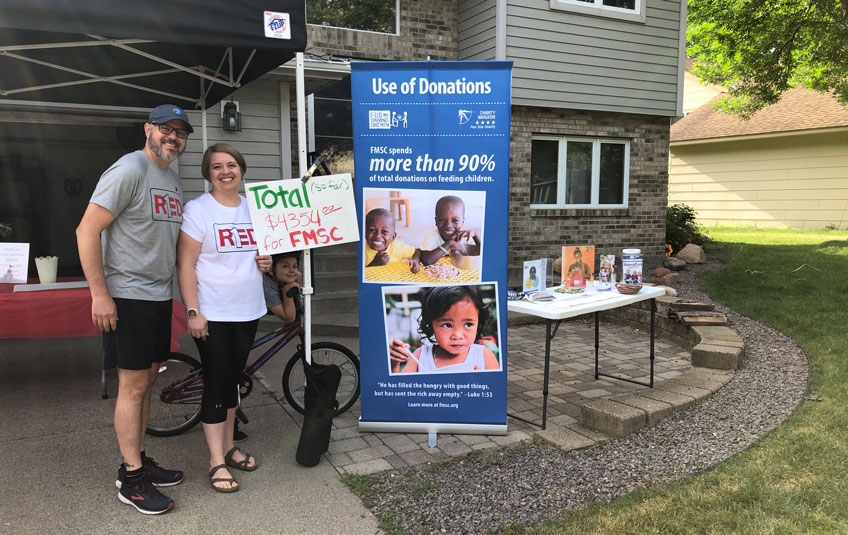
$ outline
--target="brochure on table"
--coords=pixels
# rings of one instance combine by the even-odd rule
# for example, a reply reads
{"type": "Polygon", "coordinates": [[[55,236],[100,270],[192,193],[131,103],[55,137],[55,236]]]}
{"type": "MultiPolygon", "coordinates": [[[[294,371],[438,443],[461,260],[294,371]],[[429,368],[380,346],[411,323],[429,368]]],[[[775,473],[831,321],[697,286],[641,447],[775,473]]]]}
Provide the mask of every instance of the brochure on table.
{"type": "Polygon", "coordinates": [[[352,62],[351,75],[357,206],[363,239],[359,251],[359,271],[361,379],[361,429],[367,431],[506,433],[506,298],[511,62],[352,62]],[[470,329],[461,342],[449,342],[431,319],[453,317],[460,310],[471,319],[454,322],[470,329]],[[410,346],[404,357],[390,358],[389,346],[394,339],[410,346]],[[431,267],[420,261],[423,257],[438,259],[431,267]]]}
{"type": "Polygon", "coordinates": [[[544,292],[547,287],[547,269],[548,263],[546,258],[524,262],[523,287],[523,291],[526,295],[538,292],[544,292]]]}
{"type": "Polygon", "coordinates": [[[27,283],[29,259],[29,243],[0,243],[0,283],[27,283]]]}

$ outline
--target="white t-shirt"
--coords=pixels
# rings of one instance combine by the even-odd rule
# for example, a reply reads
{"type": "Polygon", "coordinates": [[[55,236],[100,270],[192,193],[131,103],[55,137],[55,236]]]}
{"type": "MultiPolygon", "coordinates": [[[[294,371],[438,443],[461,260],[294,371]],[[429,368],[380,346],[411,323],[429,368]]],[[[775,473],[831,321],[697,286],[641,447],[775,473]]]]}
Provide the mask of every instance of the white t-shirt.
{"type": "Polygon", "coordinates": [[[202,244],[195,268],[198,284],[199,309],[207,320],[239,322],[257,319],[266,313],[262,275],[255,261],[258,250],[253,232],[246,199],[240,195],[240,207],[226,207],[217,202],[209,192],[185,204],[181,230],[202,244]]]}
{"type": "Polygon", "coordinates": [[[472,344],[466,357],[463,362],[449,365],[439,368],[435,365],[433,353],[433,345],[424,343],[419,356],[419,363],[418,372],[423,373],[447,372],[449,373],[458,372],[485,371],[485,363],[484,346],[477,344],[472,344]]]}
{"type": "Polygon", "coordinates": [[[425,237],[423,240],[420,248],[424,251],[431,251],[437,248],[446,242],[441,236],[438,229],[432,229],[425,237]]]}

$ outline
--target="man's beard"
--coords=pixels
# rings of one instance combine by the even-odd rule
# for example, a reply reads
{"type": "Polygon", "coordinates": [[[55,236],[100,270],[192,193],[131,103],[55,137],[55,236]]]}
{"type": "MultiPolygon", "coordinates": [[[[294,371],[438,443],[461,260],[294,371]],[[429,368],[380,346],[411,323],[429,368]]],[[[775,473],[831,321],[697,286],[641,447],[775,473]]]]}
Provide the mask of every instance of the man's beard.
{"type": "Polygon", "coordinates": [[[147,138],[147,145],[153,154],[159,158],[170,163],[176,160],[182,153],[184,149],[180,150],[179,141],[177,141],[176,150],[176,154],[167,154],[163,151],[162,142],[161,140],[157,145],[153,138],[152,129],[147,138]]]}

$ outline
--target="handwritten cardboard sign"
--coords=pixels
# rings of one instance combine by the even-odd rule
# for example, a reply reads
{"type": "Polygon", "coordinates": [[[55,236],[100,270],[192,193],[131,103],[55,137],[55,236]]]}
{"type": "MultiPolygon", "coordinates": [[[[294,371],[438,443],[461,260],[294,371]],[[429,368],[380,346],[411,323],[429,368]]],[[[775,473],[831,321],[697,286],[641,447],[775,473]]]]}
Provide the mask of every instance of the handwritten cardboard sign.
{"type": "Polygon", "coordinates": [[[259,251],[265,254],[274,254],[359,241],[359,227],[357,223],[353,183],[350,173],[310,178],[305,184],[300,179],[284,180],[246,184],[246,196],[259,251]]]}

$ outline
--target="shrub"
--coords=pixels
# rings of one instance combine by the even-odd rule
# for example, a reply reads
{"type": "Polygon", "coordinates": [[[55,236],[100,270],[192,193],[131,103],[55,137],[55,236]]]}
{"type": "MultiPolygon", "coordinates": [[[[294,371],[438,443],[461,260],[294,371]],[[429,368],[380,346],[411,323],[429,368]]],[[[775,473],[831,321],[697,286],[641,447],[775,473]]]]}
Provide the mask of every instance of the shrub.
{"type": "Polygon", "coordinates": [[[703,245],[710,240],[702,231],[700,226],[695,223],[696,213],[692,208],[684,204],[674,204],[667,207],[666,234],[666,243],[671,245],[675,253],[679,251],[689,243],[693,243],[699,245],[703,245]]]}

